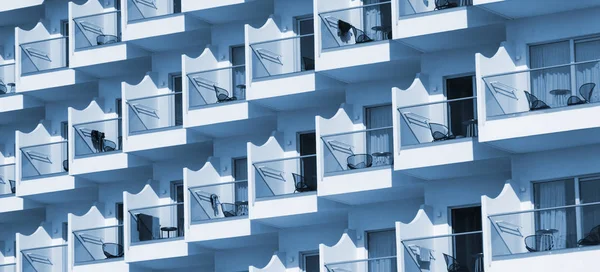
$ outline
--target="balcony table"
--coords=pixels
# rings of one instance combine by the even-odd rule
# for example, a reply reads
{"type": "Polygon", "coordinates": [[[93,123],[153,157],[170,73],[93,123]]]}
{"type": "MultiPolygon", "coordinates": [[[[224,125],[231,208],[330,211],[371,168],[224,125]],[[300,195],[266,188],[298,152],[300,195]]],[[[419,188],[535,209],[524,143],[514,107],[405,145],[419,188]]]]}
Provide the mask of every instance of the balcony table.
{"type": "Polygon", "coordinates": [[[391,163],[391,152],[374,152],[372,155],[374,159],[373,165],[377,166],[390,165],[391,163]]]}
{"type": "Polygon", "coordinates": [[[558,106],[566,106],[568,97],[571,95],[571,90],[565,89],[554,89],[549,92],[553,97],[553,107],[558,106]]]}
{"type": "Polygon", "coordinates": [[[473,255],[475,262],[474,261],[475,266],[473,271],[476,272],[484,272],[483,255],[483,253],[477,253],[473,255]]]}
{"type": "Polygon", "coordinates": [[[161,238],[164,238],[163,232],[166,232],[167,234],[167,238],[171,238],[170,233],[173,232],[177,231],[177,227],[162,227],[160,228],[161,232],[161,238]]]}
{"type": "Polygon", "coordinates": [[[471,119],[462,122],[463,125],[466,126],[466,137],[477,137],[477,133],[478,127],[477,129],[478,124],[478,120],[476,119],[471,119]]]}
{"type": "Polygon", "coordinates": [[[391,26],[375,26],[371,28],[372,30],[378,32],[376,33],[381,33],[381,38],[382,40],[386,40],[390,38],[388,32],[389,34],[392,30],[391,26]]]}

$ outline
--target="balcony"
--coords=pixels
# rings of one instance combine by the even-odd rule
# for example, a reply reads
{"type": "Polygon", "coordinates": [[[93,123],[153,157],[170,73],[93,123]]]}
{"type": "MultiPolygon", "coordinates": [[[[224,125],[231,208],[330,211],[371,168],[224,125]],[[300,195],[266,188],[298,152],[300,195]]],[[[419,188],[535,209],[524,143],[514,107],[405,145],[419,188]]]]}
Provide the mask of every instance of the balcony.
{"type": "Polygon", "coordinates": [[[101,227],[73,231],[73,235],[75,238],[73,256],[75,266],[82,265],[105,260],[118,261],[122,260],[124,255],[123,242],[123,226],[121,225],[101,227]]]}
{"type": "Polygon", "coordinates": [[[198,224],[218,220],[228,219],[232,220],[244,218],[248,218],[248,203],[247,196],[248,184],[246,180],[243,181],[235,181],[211,185],[197,186],[189,188],[190,194],[192,201],[191,208],[191,224],[198,224]]]}
{"type": "Polygon", "coordinates": [[[595,90],[597,79],[593,76],[599,68],[600,61],[596,60],[532,69],[518,70],[507,50],[502,46],[497,54],[489,59],[479,55],[478,75],[481,80],[478,87],[481,100],[478,106],[482,110],[479,115],[480,125],[480,141],[516,153],[524,153],[586,145],[598,143],[598,136],[600,123],[592,117],[599,113],[598,94],[595,90]]]}
{"type": "Polygon", "coordinates": [[[184,234],[184,219],[182,215],[177,215],[183,212],[183,203],[174,203],[150,207],[140,208],[129,210],[129,214],[131,218],[130,222],[131,244],[134,245],[138,243],[149,242],[162,242],[162,240],[169,240],[183,238],[184,234]]]}
{"type": "Polygon", "coordinates": [[[126,26],[123,32],[123,40],[154,52],[159,51],[166,51],[199,46],[201,47],[210,41],[210,24],[188,14],[181,13],[181,1],[173,0],[158,0],[154,1],[140,0],[128,0],[122,2],[123,5],[121,10],[128,11],[123,13],[124,18],[123,22],[126,26]]]}
{"type": "Polygon", "coordinates": [[[598,2],[591,0],[586,0],[574,2],[566,1],[559,1],[550,5],[536,5],[536,3],[524,2],[516,0],[472,0],[474,6],[478,6],[484,9],[510,19],[516,19],[528,17],[534,17],[549,14],[581,9],[589,9],[598,6],[598,2]]]}
{"type": "Polygon", "coordinates": [[[482,231],[469,232],[418,238],[406,239],[401,241],[402,245],[403,255],[402,266],[404,270],[400,271],[421,271],[425,270],[432,271],[469,271],[484,272],[484,261],[482,241],[482,231]]]}
{"type": "Polygon", "coordinates": [[[69,69],[69,38],[53,34],[44,23],[39,22],[33,29],[25,30],[17,27],[15,31],[15,43],[17,47],[15,54],[16,66],[16,90],[18,93],[35,91],[30,94],[43,100],[67,99],[65,98],[72,96],[72,92],[90,92],[89,87],[83,86],[81,90],[72,90],[95,79],[84,73],[69,69]]]}
{"type": "Polygon", "coordinates": [[[4,64],[0,65],[0,96],[7,94],[11,94],[16,92],[15,73],[15,64],[13,63],[7,63],[9,64],[4,64]]]}
{"type": "Polygon", "coordinates": [[[207,1],[185,0],[181,0],[181,7],[182,12],[191,14],[205,21],[215,24],[223,24],[230,23],[234,21],[249,21],[254,19],[265,18],[274,13],[273,1],[269,0],[211,0],[207,1]],[[251,9],[254,12],[246,12],[251,9]]]}
{"type": "Polygon", "coordinates": [[[392,272],[397,272],[397,256],[390,256],[388,257],[373,258],[361,260],[356,260],[340,262],[330,263],[325,264],[325,268],[329,271],[338,271],[361,272],[371,271],[392,272]]]}
{"type": "Polygon", "coordinates": [[[44,103],[33,97],[24,95],[17,93],[15,71],[15,63],[0,64],[0,118],[10,120],[18,120],[19,116],[23,116],[30,113],[35,114],[40,111],[44,103]]]}
{"type": "Polygon", "coordinates": [[[101,1],[96,0],[92,0],[80,5],[70,2],[70,11],[69,16],[73,24],[70,35],[69,45],[71,57],[70,62],[71,67],[97,77],[111,77],[133,72],[134,71],[145,72],[150,65],[150,58],[142,58],[149,56],[149,52],[138,47],[125,43],[121,42],[122,25],[121,11],[112,9],[105,9],[101,1]]]}
{"type": "Polygon", "coordinates": [[[83,157],[93,155],[103,155],[122,152],[121,117],[112,119],[82,123],[73,125],[73,129],[75,130],[75,140],[74,149],[75,157],[83,157]]]}
{"type": "Polygon", "coordinates": [[[28,133],[16,132],[16,169],[17,197],[27,197],[35,201],[46,203],[54,203],[87,199],[98,192],[93,184],[79,179],[69,175],[69,155],[68,142],[63,140],[58,140],[50,135],[47,129],[49,123],[40,123],[34,130],[28,133]]]}
{"type": "Polygon", "coordinates": [[[256,29],[246,24],[247,42],[248,46],[246,54],[251,56],[248,73],[250,81],[248,85],[247,99],[264,106],[278,110],[288,110],[308,107],[308,105],[317,106],[325,102],[334,100],[339,101],[343,100],[342,83],[327,76],[315,72],[315,34],[294,35],[290,32],[282,32],[273,19],[269,18],[262,27],[256,29]]]}
{"type": "Polygon", "coordinates": [[[0,165],[0,196],[10,195],[14,195],[16,192],[15,166],[15,165],[16,164],[8,164],[4,165],[0,165]]]}
{"type": "Polygon", "coordinates": [[[502,42],[505,36],[505,24],[506,19],[485,9],[472,8],[472,0],[417,1],[413,0],[396,0],[399,4],[399,16],[396,26],[394,38],[424,52],[449,50],[502,42]],[[414,27],[416,26],[427,26],[425,27],[414,27]]]}
{"type": "Polygon", "coordinates": [[[600,202],[582,204],[522,211],[518,211],[487,215],[490,222],[492,266],[501,270],[522,263],[519,259],[526,259],[526,266],[535,267],[556,267],[570,260],[577,259],[578,265],[574,264],[573,268],[594,262],[596,256],[592,253],[597,250],[600,243],[598,239],[599,221],[592,216],[600,210],[600,202]]]}
{"type": "Polygon", "coordinates": [[[248,145],[248,159],[252,164],[254,169],[249,171],[250,205],[250,219],[259,220],[278,227],[300,226],[309,222],[315,224],[314,220],[325,221],[334,219],[338,214],[342,205],[329,201],[320,199],[317,203],[317,155],[285,157],[283,149],[279,143],[280,133],[275,133],[263,146],[255,146],[250,143],[248,145]],[[307,221],[307,217],[312,219],[307,221]]]}
{"type": "Polygon", "coordinates": [[[316,70],[327,74],[334,78],[350,83],[387,78],[394,76],[392,71],[397,71],[398,67],[402,67],[409,73],[417,72],[415,65],[417,65],[420,52],[400,43],[389,42],[395,36],[394,32],[392,14],[394,14],[391,1],[358,6],[353,6],[353,2],[337,2],[318,0],[314,4],[317,15],[315,25],[315,37],[317,41],[316,70]]]}
{"type": "MultiPolygon", "coordinates": [[[[467,173],[472,174],[477,173],[481,174],[502,172],[511,168],[505,153],[478,142],[477,97],[465,97],[456,99],[437,101],[398,107],[398,116],[396,120],[397,137],[399,150],[395,155],[395,169],[423,179],[435,179],[457,177],[463,176],[467,173]]],[[[418,80],[416,84],[406,91],[395,90],[396,96],[396,105],[400,104],[410,96],[415,100],[417,92],[417,86],[422,86],[418,80]]],[[[428,95],[423,87],[419,93],[425,93],[421,101],[427,101],[428,95]]]]}
{"type": "Polygon", "coordinates": [[[68,255],[67,250],[67,244],[63,245],[60,245],[36,248],[21,250],[22,258],[22,266],[21,270],[24,272],[51,271],[68,272],[68,265],[66,261],[68,255]]]}

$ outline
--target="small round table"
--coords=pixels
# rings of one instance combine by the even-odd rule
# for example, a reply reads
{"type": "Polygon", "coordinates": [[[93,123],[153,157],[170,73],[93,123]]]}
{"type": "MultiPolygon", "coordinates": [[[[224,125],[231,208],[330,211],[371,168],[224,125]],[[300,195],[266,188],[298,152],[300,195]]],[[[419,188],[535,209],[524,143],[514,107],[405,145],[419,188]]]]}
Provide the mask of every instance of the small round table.
{"type": "Polygon", "coordinates": [[[466,128],[466,137],[477,137],[477,127],[478,123],[477,119],[471,119],[469,120],[463,121],[462,123],[466,128]]]}
{"type": "MultiPolygon", "coordinates": [[[[170,233],[173,232],[177,231],[177,227],[161,227],[160,229],[161,231],[161,235],[163,239],[164,237],[163,231],[164,232],[166,232],[167,236],[167,238],[171,238],[170,233]]],[[[175,235],[174,237],[176,237],[175,235]]]]}
{"type": "Polygon", "coordinates": [[[390,27],[392,26],[373,26],[375,27],[370,28],[378,33],[381,33],[381,36],[382,40],[385,40],[390,38],[388,33],[390,33],[392,28],[390,27]]]}
{"type": "Polygon", "coordinates": [[[556,90],[552,90],[549,92],[553,97],[553,106],[566,106],[568,97],[571,94],[571,90],[565,89],[554,89],[556,90]]]}

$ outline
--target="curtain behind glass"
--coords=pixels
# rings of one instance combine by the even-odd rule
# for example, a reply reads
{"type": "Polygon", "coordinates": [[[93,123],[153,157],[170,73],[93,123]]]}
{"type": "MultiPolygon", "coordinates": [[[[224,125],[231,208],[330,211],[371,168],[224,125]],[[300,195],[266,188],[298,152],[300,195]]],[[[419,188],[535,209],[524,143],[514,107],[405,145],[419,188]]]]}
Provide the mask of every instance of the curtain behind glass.
{"type": "MultiPolygon", "coordinates": [[[[600,102],[600,91],[597,89],[600,88],[600,65],[597,61],[592,63],[580,64],[576,66],[576,78],[577,88],[587,83],[595,83],[596,87],[591,98],[591,102],[600,102]]],[[[591,61],[600,59],[600,40],[591,40],[593,41],[577,42],[575,44],[575,62],[591,61]]]]}
{"type": "MultiPolygon", "coordinates": [[[[595,179],[582,180],[580,183],[580,199],[582,204],[589,203],[600,202],[600,178],[593,178],[595,179]]],[[[592,206],[586,206],[582,207],[581,211],[582,219],[582,231],[583,237],[589,233],[591,229],[600,224],[600,206],[594,205],[592,206]]]]}
{"type": "MultiPolygon", "coordinates": [[[[536,234],[541,230],[558,230],[553,234],[555,238],[555,242],[554,249],[559,249],[568,247],[572,247],[577,238],[576,230],[574,209],[557,209],[538,212],[536,219],[536,234]]],[[[539,183],[535,183],[535,200],[536,208],[540,209],[558,207],[574,204],[574,187],[572,179],[567,181],[558,181],[539,183]]]]}
{"type": "MultiPolygon", "coordinates": [[[[391,152],[392,139],[393,135],[391,129],[383,129],[381,130],[371,131],[367,133],[367,153],[372,154],[378,152],[391,152]]],[[[366,108],[367,124],[367,129],[371,129],[389,127],[393,125],[392,118],[392,109],[391,105],[366,108]]]]}
{"type": "MultiPolygon", "coordinates": [[[[368,259],[396,256],[396,241],[395,230],[384,231],[374,232],[368,233],[368,259]]],[[[387,272],[396,271],[396,259],[389,259],[377,261],[369,262],[369,272],[387,272]]]]}
{"type": "MultiPolygon", "coordinates": [[[[247,158],[234,159],[234,179],[237,181],[247,180],[247,158]]],[[[243,202],[248,201],[248,188],[247,183],[237,183],[235,186],[235,202],[243,202]]]]}
{"type": "MultiPolygon", "coordinates": [[[[363,31],[367,34],[367,36],[373,39],[380,39],[380,37],[377,37],[377,31],[371,29],[376,26],[382,26],[382,18],[381,5],[375,5],[377,6],[366,7],[364,10],[364,27],[363,31]]],[[[364,0],[363,5],[375,4],[381,2],[380,0],[364,0]]]]}
{"type": "MultiPolygon", "coordinates": [[[[571,90],[570,67],[566,66],[557,68],[547,69],[531,72],[531,90],[532,94],[552,107],[563,106],[567,105],[559,104],[560,99],[555,99],[550,92],[557,89],[571,90]]],[[[530,48],[530,69],[540,68],[570,63],[570,43],[566,41],[555,43],[532,46],[530,48]]]]}

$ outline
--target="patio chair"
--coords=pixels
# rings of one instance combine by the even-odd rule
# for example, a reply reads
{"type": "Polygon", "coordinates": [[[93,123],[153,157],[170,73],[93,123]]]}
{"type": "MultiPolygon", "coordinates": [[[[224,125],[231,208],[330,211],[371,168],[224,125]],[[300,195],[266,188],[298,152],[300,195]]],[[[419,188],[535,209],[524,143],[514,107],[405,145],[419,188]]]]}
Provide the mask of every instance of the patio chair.
{"type": "Polygon", "coordinates": [[[102,45],[116,43],[118,42],[118,37],[114,35],[98,35],[96,39],[97,41],[97,45],[102,45]]]}
{"type": "Polygon", "coordinates": [[[6,85],[4,83],[0,82],[0,95],[6,94],[8,91],[6,85]]]}
{"type": "Polygon", "coordinates": [[[435,0],[435,10],[440,10],[445,9],[458,7],[459,5],[459,0],[435,0]]]}
{"type": "Polygon", "coordinates": [[[231,203],[221,203],[221,208],[224,216],[227,217],[233,217],[237,216],[237,209],[235,204],[231,203]]]}
{"type": "Polygon", "coordinates": [[[103,143],[103,151],[106,152],[115,151],[117,147],[116,143],[115,143],[112,141],[108,140],[104,140],[103,143]]]}
{"type": "Polygon", "coordinates": [[[97,154],[98,153],[103,151],[103,144],[105,136],[104,133],[100,132],[97,130],[92,130],[91,133],[91,138],[92,144],[97,154]]]}
{"type": "Polygon", "coordinates": [[[550,234],[538,234],[534,235],[526,236],[524,240],[526,248],[529,252],[533,252],[548,251],[554,248],[554,236],[550,234]]]}
{"type": "Polygon", "coordinates": [[[69,167],[68,160],[64,160],[63,163],[63,169],[67,172],[69,171],[69,167]]]}
{"type": "Polygon", "coordinates": [[[451,134],[448,128],[444,125],[436,123],[429,123],[429,125],[432,137],[434,142],[439,141],[454,139],[456,138],[455,136],[451,134]]]}
{"type": "Polygon", "coordinates": [[[349,169],[359,169],[368,168],[372,166],[372,162],[373,160],[372,155],[368,154],[354,154],[347,157],[347,165],[349,169]]]}
{"type": "Polygon", "coordinates": [[[115,243],[104,243],[103,242],[102,247],[103,252],[107,259],[110,259],[123,257],[124,253],[124,249],[122,245],[115,243]]]}
{"type": "Polygon", "coordinates": [[[295,189],[294,193],[299,193],[313,191],[310,187],[306,182],[305,178],[301,175],[300,174],[292,173],[295,185],[295,189]]]}
{"type": "Polygon", "coordinates": [[[302,72],[303,71],[311,71],[315,69],[315,63],[314,59],[312,59],[308,57],[302,57],[303,64],[304,64],[302,72]]]}
{"type": "Polygon", "coordinates": [[[447,267],[447,271],[450,272],[470,272],[468,268],[460,265],[457,260],[453,257],[449,255],[445,254],[443,254],[447,267]]]}
{"type": "Polygon", "coordinates": [[[10,190],[11,188],[11,193],[14,194],[16,193],[16,182],[13,180],[9,180],[10,190]]]}
{"type": "Polygon", "coordinates": [[[372,39],[361,30],[355,27],[353,27],[354,32],[355,36],[355,41],[357,44],[361,43],[365,43],[370,42],[375,40],[372,39]]]}
{"type": "Polygon", "coordinates": [[[552,108],[551,107],[541,100],[540,100],[532,94],[526,91],[524,91],[525,94],[529,105],[530,111],[546,109],[552,108]]]}
{"type": "Polygon", "coordinates": [[[215,85],[213,85],[216,95],[216,97],[219,103],[224,102],[233,101],[238,99],[234,96],[230,97],[228,91],[215,85]]]}
{"type": "Polygon", "coordinates": [[[577,96],[572,96],[568,98],[567,103],[568,106],[584,104],[589,103],[590,101],[596,84],[594,83],[587,83],[582,85],[579,89],[579,93],[583,99],[577,96]]]}
{"type": "Polygon", "coordinates": [[[219,203],[220,205],[219,196],[215,194],[211,194],[209,198],[210,198],[211,207],[212,207],[214,214],[214,216],[218,216],[219,211],[218,209],[219,203]]]}
{"type": "Polygon", "coordinates": [[[580,246],[593,246],[600,245],[600,225],[593,227],[592,230],[583,238],[581,239],[576,243],[580,246]]]}

